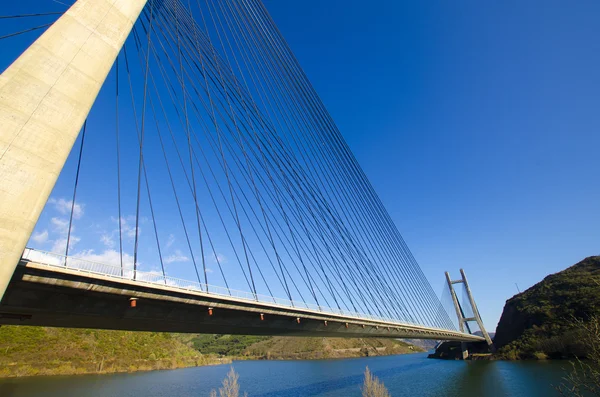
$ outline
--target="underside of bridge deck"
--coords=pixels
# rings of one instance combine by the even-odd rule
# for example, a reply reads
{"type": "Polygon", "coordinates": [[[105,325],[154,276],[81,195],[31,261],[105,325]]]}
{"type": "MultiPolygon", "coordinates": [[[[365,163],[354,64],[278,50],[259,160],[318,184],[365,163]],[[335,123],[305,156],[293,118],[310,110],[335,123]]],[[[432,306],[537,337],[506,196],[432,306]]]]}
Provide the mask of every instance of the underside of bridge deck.
{"type": "Polygon", "coordinates": [[[142,331],[197,333],[339,337],[380,337],[475,341],[483,338],[453,331],[348,317],[298,308],[290,308],[209,294],[130,280],[118,280],[99,275],[79,272],[71,269],[51,269],[32,262],[22,263],[18,266],[0,306],[0,324],[129,330],[142,331]]]}

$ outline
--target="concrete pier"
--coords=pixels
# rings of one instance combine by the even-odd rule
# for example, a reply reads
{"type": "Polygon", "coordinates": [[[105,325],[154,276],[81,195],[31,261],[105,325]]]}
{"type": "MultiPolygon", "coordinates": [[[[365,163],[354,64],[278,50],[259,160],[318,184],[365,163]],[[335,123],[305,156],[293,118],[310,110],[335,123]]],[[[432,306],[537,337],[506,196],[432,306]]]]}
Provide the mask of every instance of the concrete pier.
{"type": "Polygon", "coordinates": [[[14,62],[0,77],[0,300],[2,298],[28,240],[60,173],[83,124],[117,56],[147,0],[79,0],[14,62]]]}

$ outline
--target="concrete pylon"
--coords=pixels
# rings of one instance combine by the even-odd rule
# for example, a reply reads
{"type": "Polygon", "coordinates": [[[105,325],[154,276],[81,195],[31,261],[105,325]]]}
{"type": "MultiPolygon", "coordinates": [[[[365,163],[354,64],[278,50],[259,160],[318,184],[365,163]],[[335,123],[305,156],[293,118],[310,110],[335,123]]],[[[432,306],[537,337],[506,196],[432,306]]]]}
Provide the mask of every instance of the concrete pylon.
{"type": "Polygon", "coordinates": [[[7,69],[0,76],[0,300],[3,295],[41,212],[52,190],[83,124],[117,56],[147,0],[79,0],[62,16],[7,69]]]}

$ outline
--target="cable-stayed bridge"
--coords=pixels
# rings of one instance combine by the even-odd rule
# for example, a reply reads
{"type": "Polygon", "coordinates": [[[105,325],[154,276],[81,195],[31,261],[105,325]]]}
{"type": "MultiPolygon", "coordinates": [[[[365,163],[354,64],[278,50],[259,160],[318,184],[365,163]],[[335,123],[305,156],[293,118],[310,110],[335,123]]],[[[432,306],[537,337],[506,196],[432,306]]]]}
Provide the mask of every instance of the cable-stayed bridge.
{"type": "Polygon", "coordinates": [[[187,332],[298,335],[404,337],[473,341],[484,339],[457,330],[277,27],[260,0],[82,0],[74,1],[31,0],[38,8],[2,12],[7,32],[0,32],[4,70],[0,78],[0,293],[0,323],[187,332]]]}

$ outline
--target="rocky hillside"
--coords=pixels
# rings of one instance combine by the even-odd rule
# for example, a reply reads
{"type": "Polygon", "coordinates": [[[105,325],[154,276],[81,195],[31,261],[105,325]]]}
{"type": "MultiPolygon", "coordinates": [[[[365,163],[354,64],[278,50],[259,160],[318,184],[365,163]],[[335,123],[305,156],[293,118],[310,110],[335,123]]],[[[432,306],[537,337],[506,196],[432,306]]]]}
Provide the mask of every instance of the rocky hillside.
{"type": "Polygon", "coordinates": [[[548,276],[543,280],[525,291],[513,297],[506,302],[496,333],[494,341],[501,357],[510,359],[529,358],[556,358],[575,355],[584,355],[586,347],[581,345],[576,331],[573,327],[573,318],[586,320],[595,315],[600,315],[600,256],[591,256],[563,271],[548,276]]]}

